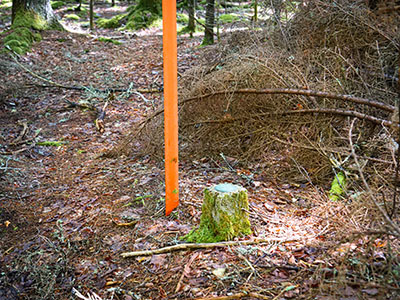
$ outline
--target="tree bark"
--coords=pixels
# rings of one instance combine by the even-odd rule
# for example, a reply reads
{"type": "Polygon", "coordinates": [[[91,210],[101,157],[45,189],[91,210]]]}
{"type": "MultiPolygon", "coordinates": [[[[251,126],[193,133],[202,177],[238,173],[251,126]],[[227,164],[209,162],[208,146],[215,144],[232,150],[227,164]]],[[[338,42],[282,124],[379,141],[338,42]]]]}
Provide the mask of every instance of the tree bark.
{"type": "Polygon", "coordinates": [[[187,28],[189,32],[191,37],[193,36],[193,32],[195,32],[195,9],[196,1],[194,0],[188,0],[188,13],[189,17],[188,24],[187,28]]]}
{"type": "MultiPolygon", "coordinates": [[[[17,18],[18,18],[20,14],[22,19],[28,12],[35,14],[33,15],[38,16],[44,21],[42,25],[44,28],[34,28],[37,29],[57,29],[62,30],[63,28],[61,24],[59,23],[58,19],[54,13],[49,0],[13,0],[12,7],[12,24],[14,25],[17,18]]],[[[34,24],[31,25],[34,27],[34,24]]]]}
{"type": "Polygon", "coordinates": [[[89,4],[90,8],[90,12],[89,10],[90,16],[90,30],[93,31],[94,29],[94,0],[90,0],[89,4]]]}
{"type": "Polygon", "coordinates": [[[214,43],[214,32],[213,32],[215,21],[215,0],[207,0],[206,12],[205,29],[205,33],[204,38],[202,44],[205,45],[209,45],[214,43]]]}

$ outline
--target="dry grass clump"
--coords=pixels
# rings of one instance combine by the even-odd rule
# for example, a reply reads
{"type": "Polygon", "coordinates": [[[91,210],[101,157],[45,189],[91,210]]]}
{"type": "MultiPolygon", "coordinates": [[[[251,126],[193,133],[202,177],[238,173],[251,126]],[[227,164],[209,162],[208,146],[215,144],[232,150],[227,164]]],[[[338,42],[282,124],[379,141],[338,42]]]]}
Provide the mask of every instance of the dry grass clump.
{"type": "MultiPolygon", "coordinates": [[[[390,168],[392,161],[390,151],[383,146],[389,142],[391,134],[390,128],[380,126],[383,119],[389,125],[393,114],[396,95],[397,51],[400,39],[398,24],[384,24],[379,16],[368,10],[363,1],[312,1],[298,9],[294,17],[282,28],[271,31],[256,31],[234,32],[225,38],[221,44],[204,49],[203,56],[199,65],[186,72],[180,80],[180,151],[182,159],[217,155],[221,152],[237,159],[244,164],[251,162],[268,159],[268,153],[274,150],[287,151],[290,162],[294,161],[305,169],[309,176],[315,180],[324,182],[332,176],[332,158],[340,164],[350,153],[347,137],[349,116],[364,114],[379,119],[373,122],[364,119],[359,126],[356,144],[360,147],[358,153],[362,156],[371,156],[389,162],[378,168],[390,168]],[[272,89],[305,89],[365,98],[386,104],[389,110],[328,97],[270,92],[255,92],[265,88],[272,89]]],[[[162,157],[161,147],[163,136],[161,110],[141,127],[142,150],[146,153],[154,153],[162,157]]],[[[293,166],[281,172],[287,180],[298,171],[293,166]]],[[[121,148],[132,149],[131,138],[121,148]]],[[[351,160],[347,160],[347,165],[351,164],[351,160]]]]}

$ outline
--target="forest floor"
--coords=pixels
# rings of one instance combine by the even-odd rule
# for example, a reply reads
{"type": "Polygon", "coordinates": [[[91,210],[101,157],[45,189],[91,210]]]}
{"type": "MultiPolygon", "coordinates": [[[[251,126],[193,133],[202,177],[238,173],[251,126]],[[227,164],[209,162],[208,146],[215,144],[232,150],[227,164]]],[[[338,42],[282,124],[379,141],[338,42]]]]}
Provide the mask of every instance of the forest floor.
{"type": "MultiPolygon", "coordinates": [[[[101,154],[115,146],[133,125],[147,116],[162,103],[162,92],[117,93],[106,109],[105,132],[99,134],[94,123],[95,114],[91,111],[67,106],[66,100],[78,103],[85,99],[101,108],[106,100],[105,94],[93,90],[113,88],[156,89],[162,86],[162,37],[160,29],[154,28],[131,34],[107,30],[97,30],[91,35],[67,32],[44,32],[42,41],[36,44],[31,52],[15,61],[3,53],[0,59],[0,144],[0,299],[83,299],[72,288],[92,299],[125,299],[399,299],[399,290],[378,283],[376,278],[366,278],[367,265],[378,261],[382,254],[377,239],[371,246],[371,261],[356,261],[367,240],[363,238],[350,242],[338,242],[324,213],[328,210],[340,211],[346,209],[339,203],[328,203],[326,193],[319,188],[308,184],[299,185],[277,181],[267,173],[254,168],[230,170],[222,158],[218,161],[209,158],[180,162],[180,206],[168,218],[164,214],[164,185],[163,162],[147,157],[98,158],[101,154]],[[154,249],[181,243],[180,239],[199,223],[203,190],[223,181],[244,185],[249,191],[250,215],[253,235],[242,239],[272,239],[250,245],[184,250],[150,256],[123,258],[121,254],[128,251],[154,249]],[[34,73],[65,86],[88,87],[82,91],[55,87],[52,83],[38,79],[34,73]],[[100,41],[97,36],[109,37],[121,41],[121,45],[100,41]],[[45,143],[50,141],[62,142],[54,147],[45,143]],[[253,177],[250,183],[243,174],[253,177]]],[[[178,36],[178,70],[181,75],[195,64],[203,48],[199,48],[201,37],[178,36]]],[[[102,7],[97,10],[105,16],[114,14],[118,10],[102,7]]],[[[271,154],[271,160],[280,160],[279,155],[271,154]]]]}

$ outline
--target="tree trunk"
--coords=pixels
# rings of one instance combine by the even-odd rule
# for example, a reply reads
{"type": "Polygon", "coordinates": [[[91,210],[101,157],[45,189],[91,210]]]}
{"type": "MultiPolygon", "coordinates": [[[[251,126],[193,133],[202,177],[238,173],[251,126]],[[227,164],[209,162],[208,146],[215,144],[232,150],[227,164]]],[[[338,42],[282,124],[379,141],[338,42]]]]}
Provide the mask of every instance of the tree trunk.
{"type": "Polygon", "coordinates": [[[90,6],[89,9],[90,27],[90,30],[93,31],[94,29],[94,0],[90,0],[89,5],[90,6]]]}
{"type": "Polygon", "coordinates": [[[41,30],[48,29],[54,29],[63,30],[62,26],[59,22],[51,7],[50,0],[13,0],[12,7],[12,25],[15,27],[31,27],[35,29],[41,30]]]}
{"type": "Polygon", "coordinates": [[[189,17],[187,29],[188,29],[191,38],[192,36],[193,38],[193,32],[195,32],[195,9],[196,1],[194,0],[188,0],[188,13],[189,17]]]}
{"type": "Polygon", "coordinates": [[[205,33],[202,45],[208,45],[213,44],[214,40],[214,32],[213,32],[215,21],[215,0],[207,0],[206,12],[205,29],[205,33]]]}
{"type": "Polygon", "coordinates": [[[258,21],[258,0],[254,0],[254,11],[253,20],[256,24],[258,21]]]}

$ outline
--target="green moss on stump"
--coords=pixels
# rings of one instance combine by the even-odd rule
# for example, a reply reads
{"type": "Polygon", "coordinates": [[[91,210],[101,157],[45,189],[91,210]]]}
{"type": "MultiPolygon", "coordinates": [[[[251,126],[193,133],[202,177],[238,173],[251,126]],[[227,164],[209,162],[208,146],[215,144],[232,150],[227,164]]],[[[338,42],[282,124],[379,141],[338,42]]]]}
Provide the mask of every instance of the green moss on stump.
{"type": "Polygon", "coordinates": [[[235,237],[247,235],[251,234],[250,223],[248,217],[248,201],[247,190],[237,185],[223,184],[205,190],[201,216],[199,228],[191,231],[188,235],[184,236],[182,239],[189,242],[202,243],[207,243],[231,240],[235,237]]]}

